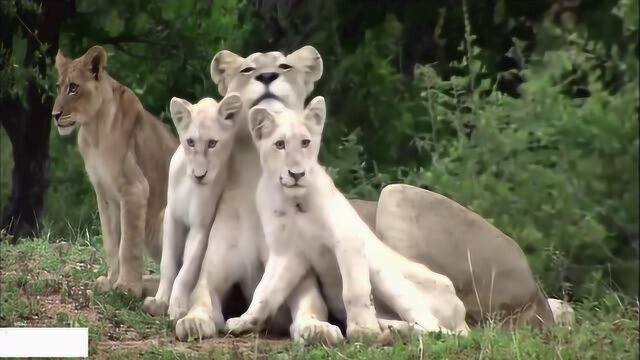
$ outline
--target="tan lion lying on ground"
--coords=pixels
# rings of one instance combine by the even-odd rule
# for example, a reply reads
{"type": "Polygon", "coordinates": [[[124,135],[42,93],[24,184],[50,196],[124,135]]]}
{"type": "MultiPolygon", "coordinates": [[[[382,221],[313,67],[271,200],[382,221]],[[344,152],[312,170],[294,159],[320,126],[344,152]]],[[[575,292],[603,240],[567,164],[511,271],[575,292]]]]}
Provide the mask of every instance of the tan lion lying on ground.
{"type": "Polygon", "coordinates": [[[535,280],[525,255],[517,243],[479,215],[448,198],[439,194],[409,185],[395,184],[384,187],[378,201],[351,200],[353,206],[383,241],[408,259],[428,265],[431,270],[445,275],[451,279],[458,295],[465,304],[469,324],[476,324],[490,319],[508,327],[526,324],[542,327],[554,324],[554,317],[547,300],[535,280]]]}
{"type": "MultiPolygon", "coordinates": [[[[145,110],[135,94],[128,88],[110,77],[106,70],[107,54],[101,46],[94,46],[78,59],[68,59],[59,51],[56,57],[56,67],[58,71],[57,94],[52,114],[59,133],[63,136],[71,134],[74,129],[78,128],[78,147],[84,161],[85,167],[96,194],[108,272],[107,277],[101,276],[96,282],[101,289],[115,288],[140,296],[143,292],[143,253],[145,249],[156,262],[160,262],[162,215],[166,204],[168,172],[171,157],[179,142],[161,122],[145,110]]],[[[151,278],[145,291],[152,294],[157,286],[157,278],[151,278]]]]}

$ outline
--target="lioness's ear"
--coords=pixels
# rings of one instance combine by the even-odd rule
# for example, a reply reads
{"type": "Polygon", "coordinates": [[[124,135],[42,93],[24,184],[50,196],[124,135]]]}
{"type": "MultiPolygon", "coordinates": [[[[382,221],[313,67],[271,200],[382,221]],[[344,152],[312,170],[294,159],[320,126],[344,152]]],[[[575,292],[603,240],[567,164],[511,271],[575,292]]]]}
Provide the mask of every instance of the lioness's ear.
{"type": "Polygon", "coordinates": [[[321,134],[323,129],[326,117],[326,105],[325,100],[322,96],[318,96],[313,98],[307,106],[304,111],[304,118],[305,124],[309,130],[312,134],[317,135],[321,134]]]}
{"type": "Polygon", "coordinates": [[[286,56],[287,62],[293,66],[301,70],[305,75],[304,81],[308,95],[313,89],[314,83],[320,79],[323,73],[323,64],[321,56],[315,48],[309,45],[307,45],[286,56]]]}
{"type": "Polygon", "coordinates": [[[172,120],[176,128],[179,132],[187,127],[191,120],[191,109],[192,105],[187,101],[181,98],[173,97],[170,102],[170,112],[172,120]]]}
{"type": "Polygon", "coordinates": [[[59,48],[55,58],[55,66],[58,71],[59,74],[65,66],[66,68],[66,66],[70,60],[66,58],[62,51],[59,48]]]}
{"type": "Polygon", "coordinates": [[[265,138],[271,135],[275,128],[275,116],[272,112],[267,109],[263,107],[255,107],[250,110],[248,114],[249,120],[249,124],[252,136],[255,142],[265,138]]]}
{"type": "Polygon", "coordinates": [[[107,65],[107,56],[106,52],[104,48],[100,46],[92,46],[83,56],[85,62],[88,66],[90,72],[95,80],[99,80],[103,72],[107,65]]]}
{"type": "Polygon", "coordinates": [[[235,92],[226,95],[221,101],[218,108],[218,120],[223,127],[227,127],[236,123],[238,116],[242,109],[243,104],[241,98],[239,94],[235,92]]]}
{"type": "Polygon", "coordinates": [[[226,93],[230,82],[235,72],[240,65],[244,58],[234,53],[227,50],[222,50],[215,55],[210,65],[210,69],[212,81],[217,84],[220,95],[224,96],[226,93]]]}

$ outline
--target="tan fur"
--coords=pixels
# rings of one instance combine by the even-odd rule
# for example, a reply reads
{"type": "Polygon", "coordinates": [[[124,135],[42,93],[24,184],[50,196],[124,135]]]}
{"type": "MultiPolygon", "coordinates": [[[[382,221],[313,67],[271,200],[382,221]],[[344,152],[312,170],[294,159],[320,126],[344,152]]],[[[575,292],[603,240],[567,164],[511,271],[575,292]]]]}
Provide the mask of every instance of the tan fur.
{"type": "Polygon", "coordinates": [[[145,249],[157,263],[160,259],[162,216],[166,204],[167,182],[170,159],[179,142],[161,122],[145,110],[135,94],[128,88],[110,77],[106,70],[107,58],[105,50],[99,46],[94,46],[78,59],[68,59],[60,51],[56,57],[56,66],[59,76],[57,85],[58,93],[52,112],[60,135],[67,135],[78,128],[78,147],[84,161],[85,167],[96,194],[108,271],[108,276],[98,278],[97,285],[103,289],[112,287],[140,296],[143,292],[143,253],[145,249]]]}
{"type": "Polygon", "coordinates": [[[546,298],[537,285],[525,255],[516,242],[480,216],[445,196],[409,185],[387,185],[382,191],[378,202],[353,199],[351,203],[360,215],[385,243],[409,259],[426,265],[432,270],[450,278],[465,306],[469,323],[479,323],[490,319],[508,327],[527,324],[542,326],[554,324],[554,320],[546,298]]]}

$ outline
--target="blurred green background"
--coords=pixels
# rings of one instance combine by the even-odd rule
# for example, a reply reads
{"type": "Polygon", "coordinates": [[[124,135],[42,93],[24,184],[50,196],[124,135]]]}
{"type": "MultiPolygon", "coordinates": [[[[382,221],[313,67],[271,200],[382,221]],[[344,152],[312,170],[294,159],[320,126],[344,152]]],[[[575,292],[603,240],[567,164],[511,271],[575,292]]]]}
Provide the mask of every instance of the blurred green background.
{"type": "MultiPolygon", "coordinates": [[[[313,94],[326,97],[329,115],[321,157],[341,190],[351,196],[375,199],[383,185],[397,181],[421,186],[446,195],[484,216],[520,243],[548,292],[557,295],[569,285],[576,296],[593,295],[611,287],[638,295],[638,0],[526,1],[521,0],[347,1],[327,0],[247,1],[237,0],[77,1],[75,15],[64,22],[60,46],[67,56],[78,57],[94,44],[104,45],[109,52],[108,69],[112,76],[134,90],[146,108],[169,124],[168,101],[173,95],[194,101],[205,96],[220,97],[209,76],[209,63],[216,52],[225,48],[244,56],[257,51],[292,51],[308,43],[319,49],[326,69],[313,94]]],[[[52,129],[50,152],[50,183],[41,227],[52,241],[82,237],[100,240],[95,198],[76,147],[75,137],[60,138],[52,129]]],[[[12,161],[6,134],[0,129],[0,205],[6,201],[10,188],[12,161]]],[[[22,91],[18,68],[8,66],[1,69],[2,93],[22,91]]],[[[3,1],[2,12],[31,6],[38,11],[32,0],[3,1]]],[[[25,31],[15,34],[12,62],[18,63],[25,31]]],[[[54,94],[55,71],[53,64],[41,83],[54,94]]]]}

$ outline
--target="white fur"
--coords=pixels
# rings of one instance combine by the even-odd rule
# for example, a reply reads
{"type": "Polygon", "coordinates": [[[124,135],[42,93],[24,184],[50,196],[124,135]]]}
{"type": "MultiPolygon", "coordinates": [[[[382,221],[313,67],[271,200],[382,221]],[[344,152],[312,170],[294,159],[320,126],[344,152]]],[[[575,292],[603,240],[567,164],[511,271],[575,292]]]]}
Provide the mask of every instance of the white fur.
{"type": "MultiPolygon", "coordinates": [[[[239,283],[245,296],[250,299],[262,275],[268,254],[261,225],[255,206],[255,191],[261,172],[258,155],[249,135],[246,112],[266,91],[276,95],[279,99],[268,99],[261,102],[275,110],[281,107],[282,101],[289,107],[304,109],[304,99],[322,73],[322,62],[317,51],[309,45],[287,56],[279,52],[257,53],[244,58],[227,51],[221,51],[213,59],[211,65],[211,77],[222,95],[230,91],[239,93],[243,100],[244,108],[241,119],[242,124],[235,138],[236,143],[228,164],[228,179],[220,199],[217,213],[210,232],[207,249],[198,282],[191,296],[193,303],[186,316],[176,323],[176,336],[181,340],[213,337],[225,325],[221,307],[222,302],[232,284],[239,283]],[[267,85],[257,80],[261,74],[277,73],[277,78],[267,85]],[[291,65],[291,69],[280,69],[281,64],[291,65]]],[[[318,341],[334,344],[342,340],[341,330],[327,322],[327,311],[313,275],[309,272],[287,299],[293,321],[290,327],[291,338],[308,343],[318,341]]]]}
{"type": "Polygon", "coordinates": [[[232,149],[238,114],[243,106],[240,97],[235,93],[229,93],[219,104],[211,98],[206,98],[193,105],[182,99],[173,98],[170,105],[171,115],[178,132],[181,144],[171,159],[168,188],[168,200],[164,218],[163,247],[160,269],[160,283],[155,297],[148,297],[143,304],[144,310],[155,315],[162,315],[168,311],[170,320],[177,320],[185,315],[189,307],[189,297],[198,277],[212,223],[216,212],[217,202],[226,180],[226,164],[232,149]]]}
{"type": "Polygon", "coordinates": [[[346,319],[348,338],[380,334],[381,330],[371,294],[419,331],[438,331],[464,334],[469,330],[465,321],[465,308],[447,277],[433,272],[423,265],[409,261],[382,243],[363,221],[317,161],[326,112],[324,98],[315,97],[304,112],[288,110],[275,114],[265,108],[257,107],[250,110],[249,117],[253,137],[259,151],[263,172],[256,192],[256,202],[269,250],[265,273],[256,290],[249,309],[240,317],[227,320],[227,329],[234,333],[254,330],[280,306],[305,273],[312,269],[319,275],[329,306],[333,312],[346,319]]]}

